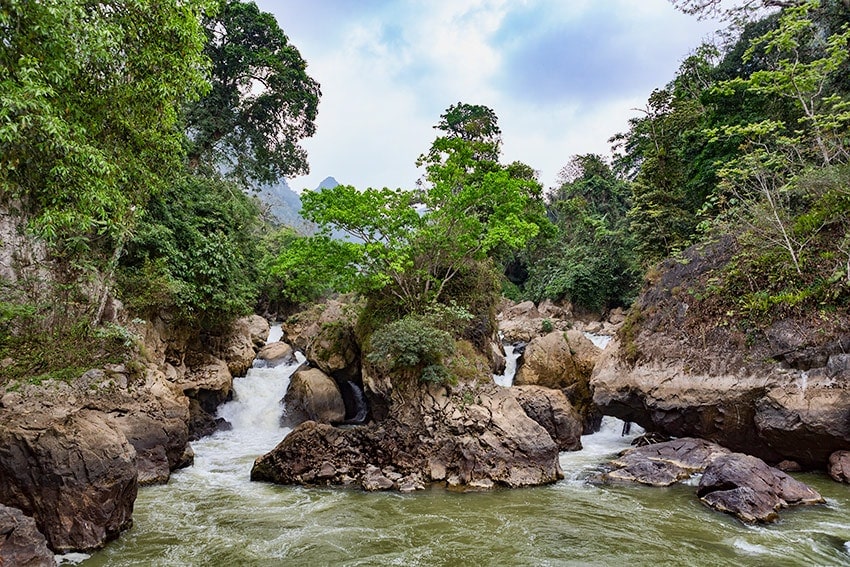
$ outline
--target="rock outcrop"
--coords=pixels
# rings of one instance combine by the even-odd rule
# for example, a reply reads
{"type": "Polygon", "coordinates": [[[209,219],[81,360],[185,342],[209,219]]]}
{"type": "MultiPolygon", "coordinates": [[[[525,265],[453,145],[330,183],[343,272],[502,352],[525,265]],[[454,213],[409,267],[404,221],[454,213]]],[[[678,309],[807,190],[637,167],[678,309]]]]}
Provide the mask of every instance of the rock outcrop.
{"type": "Polygon", "coordinates": [[[187,331],[172,327],[162,318],[150,323],[126,323],[146,340],[142,359],[91,370],[70,383],[50,381],[37,385],[18,384],[17,391],[3,391],[0,403],[0,501],[32,516],[51,549],[58,552],[94,550],[132,525],[131,517],[138,484],[167,483],[172,470],[191,464],[190,428],[196,433],[208,422],[215,426],[215,407],[229,397],[232,383],[231,366],[241,366],[268,333],[268,324],[248,317],[231,333],[205,347],[187,331]]]}
{"type": "Polygon", "coordinates": [[[57,565],[54,555],[48,548],[43,534],[38,531],[35,521],[22,513],[19,509],[8,507],[0,504],[0,565],[13,567],[52,567],[57,565]]]}
{"type": "Polygon", "coordinates": [[[94,550],[98,548],[132,524],[131,516],[137,488],[136,452],[123,434],[112,427],[99,411],[81,410],[68,413],[60,410],[56,412],[30,413],[23,424],[0,428],[0,501],[33,516],[52,549],[57,552],[94,550]]]}
{"type": "Polygon", "coordinates": [[[645,291],[633,307],[618,339],[605,349],[591,377],[593,401],[606,413],[673,437],[704,437],[736,451],[752,454],[772,463],[791,459],[805,468],[825,469],[829,456],[837,450],[850,449],[850,374],[844,353],[850,351],[850,332],[846,315],[814,314],[806,320],[779,320],[761,333],[749,336],[738,328],[706,313],[697,316],[693,290],[703,290],[712,274],[730,259],[734,246],[725,241],[701,250],[688,249],[682,262],[665,261],[659,279],[645,291]]]}
{"type": "Polygon", "coordinates": [[[563,476],[558,463],[558,447],[544,428],[529,418],[511,392],[493,385],[481,385],[473,390],[454,391],[445,387],[411,388],[406,392],[404,405],[392,408],[393,417],[361,426],[342,429],[309,421],[298,426],[271,452],[257,459],[251,473],[251,479],[287,484],[358,484],[369,490],[391,488],[399,490],[415,489],[429,482],[444,482],[450,487],[462,489],[483,489],[501,485],[513,487],[536,485],[555,481],[563,476]]]}

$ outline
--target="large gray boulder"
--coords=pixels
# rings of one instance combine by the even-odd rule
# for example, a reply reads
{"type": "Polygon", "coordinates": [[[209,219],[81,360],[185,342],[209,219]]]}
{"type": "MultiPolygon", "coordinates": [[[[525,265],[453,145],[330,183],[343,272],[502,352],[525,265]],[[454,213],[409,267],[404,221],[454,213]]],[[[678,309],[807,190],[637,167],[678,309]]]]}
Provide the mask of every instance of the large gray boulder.
{"type": "Polygon", "coordinates": [[[15,420],[19,424],[0,428],[0,501],[32,516],[53,550],[59,552],[97,550],[132,524],[131,516],[137,488],[136,452],[121,432],[114,430],[98,411],[81,410],[63,415],[31,414],[15,420]]]}
{"type": "Polygon", "coordinates": [[[345,406],[339,387],[333,379],[317,368],[309,368],[296,371],[292,377],[283,401],[285,409],[281,423],[287,427],[293,427],[305,421],[313,421],[329,424],[339,424],[345,420],[345,406]]]}
{"type": "Polygon", "coordinates": [[[705,470],[700,481],[697,494],[702,502],[715,509],[732,514],[745,522],[773,522],[778,520],[778,510],[791,506],[819,504],[825,502],[819,493],[783,472],[764,463],[761,459],[738,453],[718,456],[705,470]]]}
{"type": "Polygon", "coordinates": [[[602,475],[602,480],[609,482],[631,482],[655,486],[667,486],[687,479],[696,473],[702,472],[718,457],[729,453],[728,449],[707,441],[691,438],[683,438],[666,442],[628,449],[610,463],[614,469],[602,475]]]}
{"type": "Polygon", "coordinates": [[[558,447],[559,451],[576,451],[581,449],[582,422],[580,417],[562,391],[538,386],[515,386],[510,389],[527,415],[546,430],[558,447]]]}
{"type": "Polygon", "coordinates": [[[44,535],[38,531],[35,521],[22,513],[19,509],[8,507],[0,504],[0,565],[14,567],[52,567],[57,564],[53,553],[49,550],[44,535]]]}

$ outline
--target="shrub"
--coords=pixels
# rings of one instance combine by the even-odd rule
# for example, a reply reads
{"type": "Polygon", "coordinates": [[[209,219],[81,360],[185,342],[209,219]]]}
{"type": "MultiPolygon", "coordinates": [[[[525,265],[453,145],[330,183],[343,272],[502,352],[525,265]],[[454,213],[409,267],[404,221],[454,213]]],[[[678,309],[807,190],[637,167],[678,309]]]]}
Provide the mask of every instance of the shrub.
{"type": "Polygon", "coordinates": [[[387,324],[375,331],[371,338],[371,351],[367,356],[367,361],[389,370],[400,370],[404,372],[418,372],[421,381],[444,383],[449,381],[451,376],[443,364],[444,357],[451,355],[454,351],[455,343],[450,333],[428,324],[421,316],[409,316],[387,324]]]}

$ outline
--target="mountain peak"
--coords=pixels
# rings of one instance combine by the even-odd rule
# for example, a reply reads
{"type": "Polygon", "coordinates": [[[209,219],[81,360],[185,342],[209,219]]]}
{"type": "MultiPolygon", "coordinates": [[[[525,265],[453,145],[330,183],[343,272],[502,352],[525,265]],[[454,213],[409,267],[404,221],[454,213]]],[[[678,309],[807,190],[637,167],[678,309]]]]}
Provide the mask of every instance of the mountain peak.
{"type": "Polygon", "coordinates": [[[326,177],[318,186],[317,190],[327,189],[331,189],[339,185],[340,185],[333,176],[326,177]]]}

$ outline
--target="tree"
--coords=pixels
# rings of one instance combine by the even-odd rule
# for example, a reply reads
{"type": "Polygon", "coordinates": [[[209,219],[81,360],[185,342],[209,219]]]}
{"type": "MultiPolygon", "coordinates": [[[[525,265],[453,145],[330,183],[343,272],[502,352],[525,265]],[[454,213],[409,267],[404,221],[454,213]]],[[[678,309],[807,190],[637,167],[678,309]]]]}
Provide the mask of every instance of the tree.
{"type": "MultiPolygon", "coordinates": [[[[466,268],[504,246],[515,248],[521,247],[539,231],[538,219],[530,214],[530,196],[538,189],[536,180],[527,178],[525,168],[501,166],[496,162],[482,160],[479,151],[485,142],[452,135],[437,138],[428,154],[419,159],[426,167],[425,181],[417,192],[385,189],[368,189],[362,192],[347,186],[316,192],[306,192],[302,197],[304,215],[328,233],[333,228],[341,229],[362,241],[362,255],[358,258],[359,286],[362,291],[379,291],[392,295],[405,312],[420,312],[428,305],[445,299],[444,292],[466,268]],[[413,206],[418,203],[425,210],[419,215],[413,206]],[[512,173],[524,172],[516,178],[512,173]]],[[[494,121],[488,131],[498,129],[494,121]]]]}
{"type": "Polygon", "coordinates": [[[254,3],[235,0],[221,0],[218,12],[204,21],[207,42],[204,52],[212,62],[211,82],[213,88],[206,97],[190,105],[186,112],[186,129],[191,142],[189,153],[190,163],[194,168],[203,166],[213,171],[222,170],[245,185],[252,182],[275,183],[281,178],[309,172],[306,151],[299,145],[300,139],[314,135],[320,91],[319,84],[307,75],[305,62],[296,48],[292,45],[271,14],[260,11],[254,3]]]}
{"type": "Polygon", "coordinates": [[[561,172],[562,184],[548,196],[548,211],[558,230],[556,235],[543,244],[529,263],[529,277],[525,284],[526,293],[533,299],[567,299],[577,306],[597,310],[612,306],[629,304],[636,290],[638,279],[638,273],[633,241],[629,233],[626,215],[630,204],[629,185],[617,177],[602,157],[594,154],[573,156],[561,172]]]}
{"type": "Polygon", "coordinates": [[[18,206],[29,219],[31,228],[57,251],[79,258],[97,248],[119,248],[136,210],[152,195],[164,189],[172,175],[182,167],[183,137],[177,126],[179,111],[187,100],[197,98],[207,88],[204,79],[203,35],[198,21],[210,3],[203,0],[144,3],[128,0],[90,2],[83,0],[48,0],[41,2],[9,0],[0,9],[0,194],[6,203],[18,206]]]}

